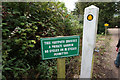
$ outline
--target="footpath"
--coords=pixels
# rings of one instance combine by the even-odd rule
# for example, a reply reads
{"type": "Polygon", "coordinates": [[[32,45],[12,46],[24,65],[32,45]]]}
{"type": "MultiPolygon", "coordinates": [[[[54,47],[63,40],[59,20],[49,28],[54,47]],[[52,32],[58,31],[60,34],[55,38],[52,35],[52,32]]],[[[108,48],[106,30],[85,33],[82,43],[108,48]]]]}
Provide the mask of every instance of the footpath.
{"type": "Polygon", "coordinates": [[[96,78],[115,78],[113,79],[117,80],[115,79],[120,80],[120,67],[119,69],[115,67],[114,62],[115,58],[116,60],[117,53],[115,49],[116,49],[116,45],[118,41],[119,36],[118,36],[119,34],[118,33],[120,30],[117,28],[112,28],[108,29],[108,31],[109,35],[105,36],[103,36],[99,37],[99,38],[96,44],[98,48],[99,47],[100,48],[100,52],[99,53],[95,53],[95,57],[93,71],[93,77],[96,78]]]}

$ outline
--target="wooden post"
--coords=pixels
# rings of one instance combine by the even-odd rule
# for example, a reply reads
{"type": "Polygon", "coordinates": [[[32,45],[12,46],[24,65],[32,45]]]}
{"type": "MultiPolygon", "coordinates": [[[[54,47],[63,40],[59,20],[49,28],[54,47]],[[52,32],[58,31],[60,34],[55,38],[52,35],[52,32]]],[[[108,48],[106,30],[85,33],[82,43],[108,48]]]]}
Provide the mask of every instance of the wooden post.
{"type": "Polygon", "coordinates": [[[95,7],[97,6],[92,5],[92,6],[85,8],[84,17],[84,22],[83,31],[83,35],[82,50],[82,54],[81,69],[80,78],[89,78],[89,80],[92,76],[91,77],[92,73],[92,69],[91,71],[92,67],[93,54],[94,50],[96,41],[97,30],[98,18],[99,8],[95,7]]]}
{"type": "Polygon", "coordinates": [[[65,58],[58,58],[57,61],[57,79],[61,79],[59,78],[65,79],[65,58]]]}
{"type": "Polygon", "coordinates": [[[105,37],[107,33],[107,27],[110,25],[106,23],[104,24],[105,30],[105,37]]]}
{"type": "Polygon", "coordinates": [[[107,33],[107,26],[105,26],[105,37],[107,33]]]}

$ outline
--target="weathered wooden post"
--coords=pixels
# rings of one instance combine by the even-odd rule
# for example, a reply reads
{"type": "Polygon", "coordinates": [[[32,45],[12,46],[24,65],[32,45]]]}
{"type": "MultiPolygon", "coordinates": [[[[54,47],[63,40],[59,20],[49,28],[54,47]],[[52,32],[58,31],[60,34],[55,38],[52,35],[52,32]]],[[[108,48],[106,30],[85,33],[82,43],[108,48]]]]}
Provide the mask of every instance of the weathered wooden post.
{"type": "Polygon", "coordinates": [[[81,69],[80,78],[91,78],[92,76],[91,77],[92,73],[92,69],[91,71],[92,67],[93,53],[94,51],[96,40],[97,29],[98,19],[99,8],[93,5],[92,5],[89,7],[85,8],[84,17],[84,22],[83,31],[83,35],[82,50],[82,54],[81,69]]]}
{"type": "Polygon", "coordinates": [[[65,79],[65,58],[58,58],[57,61],[57,78],[58,80],[61,79],[65,79]]]}

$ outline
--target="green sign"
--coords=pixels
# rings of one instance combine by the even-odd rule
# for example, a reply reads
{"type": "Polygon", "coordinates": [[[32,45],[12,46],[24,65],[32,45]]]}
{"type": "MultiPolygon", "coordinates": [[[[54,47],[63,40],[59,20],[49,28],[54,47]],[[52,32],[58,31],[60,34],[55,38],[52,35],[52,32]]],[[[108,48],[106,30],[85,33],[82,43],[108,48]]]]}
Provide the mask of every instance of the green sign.
{"type": "Polygon", "coordinates": [[[41,40],[41,46],[42,58],[43,60],[48,59],[59,58],[63,57],[78,56],[79,54],[79,44],[80,36],[68,36],[64,37],[57,37],[47,38],[43,38],[39,39],[41,40]]]}

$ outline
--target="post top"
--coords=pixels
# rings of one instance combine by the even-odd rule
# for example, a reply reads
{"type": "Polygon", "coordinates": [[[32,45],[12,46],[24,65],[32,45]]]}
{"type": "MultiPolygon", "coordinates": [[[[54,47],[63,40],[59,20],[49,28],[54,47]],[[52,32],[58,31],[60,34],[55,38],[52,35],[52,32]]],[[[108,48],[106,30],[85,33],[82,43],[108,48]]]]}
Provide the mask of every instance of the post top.
{"type": "Polygon", "coordinates": [[[99,8],[93,5],[90,6],[85,9],[93,8],[95,8],[99,9],[99,8]]]}

